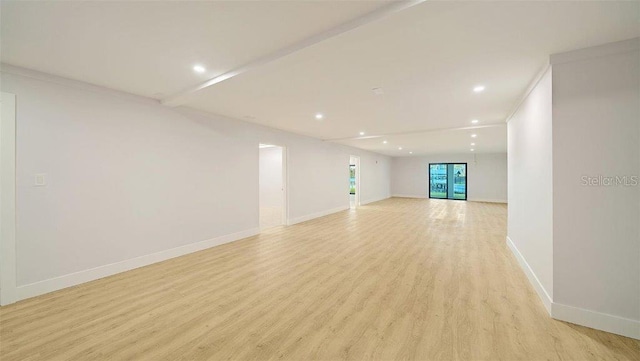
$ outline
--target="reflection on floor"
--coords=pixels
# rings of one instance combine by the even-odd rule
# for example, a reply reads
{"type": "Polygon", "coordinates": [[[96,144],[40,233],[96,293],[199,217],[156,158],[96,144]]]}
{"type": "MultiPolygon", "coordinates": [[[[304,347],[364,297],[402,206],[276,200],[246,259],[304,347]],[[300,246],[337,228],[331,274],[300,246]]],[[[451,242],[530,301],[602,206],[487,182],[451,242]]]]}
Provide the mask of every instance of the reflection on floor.
{"type": "Polygon", "coordinates": [[[507,205],[475,202],[393,198],[286,227],[276,227],[255,236],[0,308],[0,360],[380,360],[640,360],[640,341],[551,319],[505,242],[507,205]]]}
{"type": "Polygon", "coordinates": [[[283,211],[281,207],[260,207],[260,229],[262,230],[281,225],[283,224],[283,211]]]}
{"type": "Polygon", "coordinates": [[[350,208],[354,208],[356,207],[355,200],[355,196],[354,194],[350,194],[350,208]]]}

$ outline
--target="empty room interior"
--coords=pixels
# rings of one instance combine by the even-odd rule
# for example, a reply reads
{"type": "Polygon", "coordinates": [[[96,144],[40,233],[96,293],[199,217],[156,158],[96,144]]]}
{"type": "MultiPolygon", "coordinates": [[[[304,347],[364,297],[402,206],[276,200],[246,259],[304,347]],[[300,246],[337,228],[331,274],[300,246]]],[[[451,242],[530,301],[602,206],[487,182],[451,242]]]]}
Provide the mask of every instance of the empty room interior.
{"type": "Polygon", "coordinates": [[[0,360],[640,360],[640,1],[632,1],[52,1],[0,1],[0,360]]]}

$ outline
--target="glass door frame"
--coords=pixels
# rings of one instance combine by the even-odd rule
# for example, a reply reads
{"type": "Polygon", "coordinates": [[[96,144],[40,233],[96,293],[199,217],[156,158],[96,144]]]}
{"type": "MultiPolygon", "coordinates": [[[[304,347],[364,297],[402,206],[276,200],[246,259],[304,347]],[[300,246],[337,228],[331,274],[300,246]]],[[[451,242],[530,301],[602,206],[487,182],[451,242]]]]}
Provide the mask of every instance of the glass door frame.
{"type": "Polygon", "coordinates": [[[428,163],[428,195],[430,199],[436,199],[453,200],[466,201],[468,198],[468,164],[465,162],[438,162],[434,163],[428,163]],[[443,198],[437,197],[431,197],[431,165],[446,165],[447,173],[447,185],[449,178],[449,165],[465,165],[465,194],[464,192],[465,197],[464,199],[458,198],[449,198],[447,193],[447,196],[443,198]]]}
{"type": "Polygon", "coordinates": [[[355,164],[351,164],[349,165],[350,181],[350,195],[355,195],[357,190],[356,189],[356,166],[355,164]],[[352,171],[353,173],[353,177],[351,177],[352,171]],[[351,188],[353,188],[353,192],[351,192],[351,188]]]}
{"type": "Polygon", "coordinates": [[[448,185],[448,164],[450,163],[429,163],[427,173],[428,171],[428,194],[429,198],[438,199],[448,199],[447,193],[448,185]],[[445,193],[444,197],[438,197],[432,196],[432,191],[431,186],[432,188],[431,178],[432,174],[431,170],[432,166],[436,166],[439,165],[444,165],[445,167],[445,180],[444,184],[446,185],[444,195],[445,193]]]}

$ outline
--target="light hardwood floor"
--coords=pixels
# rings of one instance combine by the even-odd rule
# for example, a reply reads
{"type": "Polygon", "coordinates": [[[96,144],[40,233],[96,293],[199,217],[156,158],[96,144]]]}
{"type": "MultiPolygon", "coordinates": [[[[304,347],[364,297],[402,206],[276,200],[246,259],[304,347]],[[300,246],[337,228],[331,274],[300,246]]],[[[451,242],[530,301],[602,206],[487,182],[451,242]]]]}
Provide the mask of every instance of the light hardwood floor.
{"type": "Polygon", "coordinates": [[[506,245],[506,205],[484,203],[394,198],[289,227],[277,227],[257,236],[0,308],[0,360],[180,360],[274,359],[295,360],[387,359],[399,360],[640,360],[640,342],[634,340],[550,319],[506,245]]]}

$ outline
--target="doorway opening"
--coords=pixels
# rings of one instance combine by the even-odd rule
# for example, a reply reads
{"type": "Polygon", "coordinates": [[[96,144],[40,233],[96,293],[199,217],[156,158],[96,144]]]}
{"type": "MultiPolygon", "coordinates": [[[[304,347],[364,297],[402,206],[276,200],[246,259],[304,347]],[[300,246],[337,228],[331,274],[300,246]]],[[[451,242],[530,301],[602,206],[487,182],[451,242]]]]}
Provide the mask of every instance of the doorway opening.
{"type": "Polygon", "coordinates": [[[429,168],[428,172],[429,176],[429,198],[444,199],[463,200],[467,200],[467,163],[429,163],[429,168]]]}
{"type": "Polygon", "coordinates": [[[263,230],[286,224],[286,148],[280,146],[269,144],[259,144],[259,220],[260,230],[263,230]]]}
{"type": "Polygon", "coordinates": [[[349,194],[350,208],[354,209],[360,206],[360,181],[359,183],[360,175],[360,158],[356,156],[350,156],[349,169],[349,194]]]}

